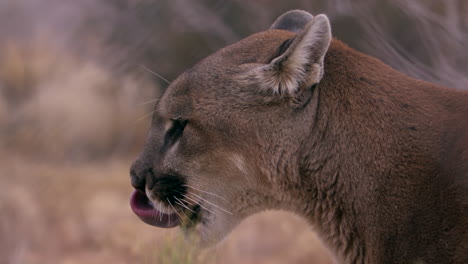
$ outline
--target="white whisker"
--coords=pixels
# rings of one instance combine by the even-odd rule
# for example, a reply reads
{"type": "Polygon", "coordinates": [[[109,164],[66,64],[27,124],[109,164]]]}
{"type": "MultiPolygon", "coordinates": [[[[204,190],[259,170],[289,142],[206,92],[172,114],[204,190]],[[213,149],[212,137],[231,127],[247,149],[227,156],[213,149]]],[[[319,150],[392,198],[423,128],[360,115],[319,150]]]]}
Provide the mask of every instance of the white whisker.
{"type": "MultiPolygon", "coordinates": [[[[191,224],[192,222],[192,226],[194,224],[184,211],[182,209],[181,213],[182,211],[182,214],[184,214],[186,218],[190,221],[191,224]]],[[[183,205],[184,204],[179,203],[176,201],[175,203],[179,205],[183,206],[194,213],[196,213],[183,205]]],[[[173,198],[174,198],[178,199],[177,198],[173,196],[173,198]]]]}
{"type": "Polygon", "coordinates": [[[174,195],[173,198],[175,198],[177,200],[176,203],[190,211],[194,213],[195,213],[194,211],[187,206],[183,204],[183,202],[176,197],[174,195]]]}
{"type": "Polygon", "coordinates": [[[221,199],[226,202],[229,203],[229,201],[222,197],[214,193],[205,191],[202,190],[186,184],[182,186],[184,186],[190,188],[191,188],[200,192],[207,194],[212,195],[216,197],[221,199]]]}
{"type": "Polygon", "coordinates": [[[159,205],[159,211],[160,221],[162,221],[162,216],[163,212],[162,211],[162,206],[160,202],[159,205]]]}
{"type": "MultiPolygon", "coordinates": [[[[173,206],[169,199],[167,197],[167,200],[171,208],[173,209],[180,220],[181,222],[182,220],[178,212],[173,206]]],[[[171,214],[167,214],[169,215],[169,225],[170,223],[170,218],[171,214]]]]}
{"type": "MultiPolygon", "coordinates": [[[[157,214],[156,216],[157,212],[156,210],[153,210],[152,214],[152,218],[156,219],[157,218],[157,214]]],[[[154,209],[154,206],[153,207],[154,209]]]]}
{"type": "Polygon", "coordinates": [[[159,110],[161,106],[159,105],[157,105],[154,110],[147,114],[146,114],[141,117],[137,118],[135,122],[141,121],[143,119],[151,115],[152,115],[159,110]]]}
{"type": "MultiPolygon", "coordinates": [[[[189,205],[192,206],[197,204],[199,203],[195,203],[191,201],[188,201],[184,199],[181,200],[185,202],[189,205]]],[[[187,198],[185,196],[184,194],[184,198],[187,198]]]]}
{"type": "Polygon", "coordinates": [[[164,81],[168,84],[170,85],[170,82],[159,74],[151,70],[144,65],[139,65],[143,68],[149,72],[155,75],[164,81]]]}
{"type": "Polygon", "coordinates": [[[207,211],[213,214],[213,215],[217,215],[216,214],[201,204],[192,198],[185,196],[184,196],[185,198],[190,200],[194,202],[207,211]]]}
{"type": "Polygon", "coordinates": [[[151,103],[155,103],[159,101],[161,99],[157,98],[159,99],[154,99],[140,103],[136,104],[139,105],[143,105],[151,103]]]}
{"type": "Polygon", "coordinates": [[[150,112],[151,113],[145,114],[145,115],[141,117],[136,120],[137,122],[140,121],[145,118],[151,115],[157,111],[158,110],[154,110],[150,112]]]}
{"type": "Polygon", "coordinates": [[[231,215],[234,215],[231,212],[211,202],[193,193],[190,194],[210,204],[223,211],[231,215]]]}

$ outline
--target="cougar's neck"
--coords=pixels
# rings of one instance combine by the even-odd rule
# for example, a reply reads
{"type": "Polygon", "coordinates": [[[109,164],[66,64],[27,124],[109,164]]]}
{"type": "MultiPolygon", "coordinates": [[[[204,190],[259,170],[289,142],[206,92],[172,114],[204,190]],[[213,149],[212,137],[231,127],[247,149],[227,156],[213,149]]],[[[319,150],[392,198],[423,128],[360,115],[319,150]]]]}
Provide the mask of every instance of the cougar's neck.
{"type": "MultiPolygon", "coordinates": [[[[392,181],[390,176],[394,172],[394,161],[401,161],[399,154],[404,156],[408,148],[402,145],[407,137],[411,137],[411,118],[401,117],[405,107],[410,106],[398,93],[398,85],[407,86],[411,79],[385,65],[379,61],[351,49],[334,39],[325,59],[325,75],[319,86],[318,103],[316,115],[311,123],[310,136],[303,149],[300,173],[303,182],[299,185],[306,186],[306,190],[298,199],[302,205],[301,212],[316,228],[321,237],[343,263],[360,263],[374,254],[371,250],[379,245],[369,245],[379,242],[374,238],[379,229],[378,223],[383,219],[377,219],[379,203],[376,195],[387,183],[389,188],[395,188],[397,183],[392,181]]],[[[417,141],[405,144],[414,144],[416,152],[417,141]]]]}

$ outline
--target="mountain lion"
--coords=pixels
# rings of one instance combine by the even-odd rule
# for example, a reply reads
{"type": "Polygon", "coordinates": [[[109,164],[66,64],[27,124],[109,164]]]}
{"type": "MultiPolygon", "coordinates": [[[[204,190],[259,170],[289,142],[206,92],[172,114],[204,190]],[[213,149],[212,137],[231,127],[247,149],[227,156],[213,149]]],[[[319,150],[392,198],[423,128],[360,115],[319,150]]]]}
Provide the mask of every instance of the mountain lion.
{"type": "Polygon", "coordinates": [[[131,199],[132,211],[146,223],[160,227],[181,226],[185,232],[196,234],[204,245],[216,243],[248,216],[266,209],[289,210],[307,219],[340,263],[468,263],[467,185],[468,169],[468,93],[414,79],[393,69],[376,59],[356,51],[332,37],[330,23],[325,15],[313,16],[304,11],[294,10],[281,15],[269,30],[252,35],[209,56],[181,75],[170,85],[156,105],[151,128],[142,152],[131,168],[131,182],[135,189],[131,199]]]}

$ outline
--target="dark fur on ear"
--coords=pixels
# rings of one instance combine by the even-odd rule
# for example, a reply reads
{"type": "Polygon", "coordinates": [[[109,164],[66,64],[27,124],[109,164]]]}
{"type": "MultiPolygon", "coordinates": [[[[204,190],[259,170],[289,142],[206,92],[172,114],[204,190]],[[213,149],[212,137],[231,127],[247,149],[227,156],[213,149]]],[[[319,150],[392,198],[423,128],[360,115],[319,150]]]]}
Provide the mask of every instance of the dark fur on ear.
{"type": "Polygon", "coordinates": [[[313,18],[313,16],[309,13],[305,11],[301,10],[292,10],[285,13],[278,18],[273,24],[270,28],[271,29],[277,29],[290,31],[295,33],[299,33],[313,18]]]}

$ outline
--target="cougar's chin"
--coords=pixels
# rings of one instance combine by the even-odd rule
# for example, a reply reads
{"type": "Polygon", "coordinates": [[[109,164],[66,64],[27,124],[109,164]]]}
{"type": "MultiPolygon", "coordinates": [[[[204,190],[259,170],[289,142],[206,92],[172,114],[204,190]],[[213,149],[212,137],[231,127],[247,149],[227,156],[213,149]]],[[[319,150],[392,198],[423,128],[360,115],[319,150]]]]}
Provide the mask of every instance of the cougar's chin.
{"type": "Polygon", "coordinates": [[[186,233],[194,236],[197,240],[201,248],[211,247],[216,245],[222,242],[227,236],[241,221],[235,217],[225,215],[212,217],[209,214],[206,218],[202,218],[199,223],[190,230],[191,231],[186,233]]]}

